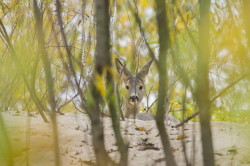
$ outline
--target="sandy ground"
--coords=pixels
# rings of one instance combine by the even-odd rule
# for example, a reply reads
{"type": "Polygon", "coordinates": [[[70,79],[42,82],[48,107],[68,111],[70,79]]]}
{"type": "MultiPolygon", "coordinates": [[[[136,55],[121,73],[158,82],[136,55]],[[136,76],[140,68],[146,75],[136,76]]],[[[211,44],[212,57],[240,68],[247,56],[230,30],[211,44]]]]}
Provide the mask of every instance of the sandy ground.
{"type": "MultiPolygon", "coordinates": [[[[28,160],[30,166],[54,166],[53,139],[51,124],[44,123],[40,116],[28,117],[26,113],[21,113],[9,112],[7,113],[1,113],[3,117],[8,130],[9,135],[12,144],[15,162],[15,166],[27,165],[28,160]]],[[[77,166],[88,165],[94,162],[94,154],[92,149],[91,128],[89,118],[80,114],[68,113],[64,115],[58,115],[57,119],[58,123],[59,133],[60,152],[61,162],[63,166],[77,166]]],[[[121,130],[124,137],[129,143],[129,165],[134,166],[142,166],[165,165],[165,161],[162,146],[160,140],[159,134],[154,121],[149,121],[131,120],[121,121],[121,130]]],[[[246,124],[240,124],[228,122],[212,122],[213,141],[214,145],[216,164],[218,166],[223,166],[250,165],[250,126],[246,124]]],[[[177,129],[170,126],[167,129],[171,142],[172,150],[178,165],[182,166],[186,165],[183,150],[182,142],[185,143],[188,161],[197,166],[202,166],[202,154],[199,127],[199,123],[188,123],[184,128],[184,136],[181,128],[177,129]]],[[[104,118],[105,145],[108,152],[114,161],[118,161],[119,157],[110,118],[104,118]]]]}

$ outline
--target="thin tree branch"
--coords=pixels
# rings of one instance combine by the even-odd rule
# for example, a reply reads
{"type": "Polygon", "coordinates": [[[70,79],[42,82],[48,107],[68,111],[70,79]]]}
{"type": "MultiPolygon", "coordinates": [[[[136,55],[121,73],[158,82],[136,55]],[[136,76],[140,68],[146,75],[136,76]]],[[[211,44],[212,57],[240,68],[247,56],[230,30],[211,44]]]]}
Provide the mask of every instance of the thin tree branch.
{"type": "Polygon", "coordinates": [[[72,60],[73,56],[68,45],[67,39],[64,30],[63,25],[63,21],[61,15],[61,4],[59,0],[56,0],[56,11],[58,19],[58,22],[61,34],[64,44],[67,54],[67,56],[69,64],[70,71],[72,72],[74,79],[75,85],[76,83],[77,90],[82,101],[81,102],[82,104],[80,105],[84,108],[83,109],[87,111],[86,106],[86,101],[83,92],[77,79],[77,75],[73,65],[73,61],[72,60]]]}
{"type": "Polygon", "coordinates": [[[43,112],[45,110],[46,110],[45,108],[40,102],[37,96],[33,91],[29,84],[27,79],[25,75],[23,66],[16,53],[9,38],[6,30],[4,24],[3,25],[1,18],[0,21],[0,33],[2,37],[6,42],[12,56],[14,62],[23,79],[26,86],[34,102],[37,107],[40,114],[44,121],[45,122],[47,123],[48,121],[46,117],[43,112]]]}
{"type": "Polygon", "coordinates": [[[128,1],[127,1],[131,10],[133,13],[139,28],[141,36],[143,40],[144,41],[147,48],[149,52],[149,56],[153,59],[157,66],[158,68],[159,64],[158,60],[157,60],[155,55],[148,42],[146,38],[145,32],[142,26],[142,23],[138,13],[138,8],[135,2],[135,10],[133,10],[133,8],[130,2],[128,1]]]}
{"type": "MultiPolygon", "coordinates": [[[[217,99],[223,95],[229,90],[233,87],[239,82],[248,76],[249,76],[250,73],[247,73],[243,75],[239,78],[231,83],[220,92],[215,97],[214,96],[210,102],[211,104],[217,99]]],[[[173,127],[176,127],[177,128],[181,126],[189,121],[198,115],[199,115],[200,112],[198,111],[196,112],[190,116],[188,117],[178,124],[173,127]]]]}

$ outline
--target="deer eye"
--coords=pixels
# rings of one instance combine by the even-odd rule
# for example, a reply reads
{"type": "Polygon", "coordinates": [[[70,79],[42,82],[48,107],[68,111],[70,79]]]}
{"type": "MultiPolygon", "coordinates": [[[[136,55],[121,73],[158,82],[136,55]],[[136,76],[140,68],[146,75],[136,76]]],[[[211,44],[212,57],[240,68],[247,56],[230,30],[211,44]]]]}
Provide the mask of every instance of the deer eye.
{"type": "Polygon", "coordinates": [[[126,89],[129,89],[129,86],[126,86],[126,89]]]}
{"type": "Polygon", "coordinates": [[[142,90],[143,88],[143,86],[140,86],[139,89],[142,90]]]}

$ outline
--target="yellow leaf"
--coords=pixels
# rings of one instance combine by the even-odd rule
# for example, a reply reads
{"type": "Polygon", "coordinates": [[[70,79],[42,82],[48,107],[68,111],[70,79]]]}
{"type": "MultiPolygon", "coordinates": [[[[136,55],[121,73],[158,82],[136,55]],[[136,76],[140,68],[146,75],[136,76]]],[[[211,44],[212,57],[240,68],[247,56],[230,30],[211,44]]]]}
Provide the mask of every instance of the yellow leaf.
{"type": "Polygon", "coordinates": [[[177,140],[181,140],[185,138],[187,138],[187,136],[182,134],[178,136],[177,139],[177,140]]]}
{"type": "Polygon", "coordinates": [[[146,107],[142,107],[138,109],[142,112],[146,112],[147,110],[147,108],[146,107]]]}
{"type": "Polygon", "coordinates": [[[179,32],[185,29],[185,24],[182,22],[178,22],[176,25],[176,30],[179,32]]]}
{"type": "Polygon", "coordinates": [[[141,2],[141,6],[144,8],[151,5],[149,3],[147,0],[142,0],[141,2]]]}
{"type": "Polygon", "coordinates": [[[145,129],[146,128],[137,126],[136,125],[135,130],[141,131],[145,131],[145,129]]]}
{"type": "Polygon", "coordinates": [[[91,65],[92,61],[92,57],[90,55],[86,55],[85,61],[86,65],[91,65]]]}
{"type": "Polygon", "coordinates": [[[186,15],[186,19],[187,25],[189,23],[190,13],[188,11],[186,15]]]}
{"type": "Polygon", "coordinates": [[[95,74],[95,83],[94,81],[95,86],[99,92],[102,97],[104,97],[106,94],[106,89],[101,75],[99,74],[95,74]]]}
{"type": "Polygon", "coordinates": [[[32,132],[31,131],[31,136],[36,136],[37,134],[38,133],[32,132]]]}

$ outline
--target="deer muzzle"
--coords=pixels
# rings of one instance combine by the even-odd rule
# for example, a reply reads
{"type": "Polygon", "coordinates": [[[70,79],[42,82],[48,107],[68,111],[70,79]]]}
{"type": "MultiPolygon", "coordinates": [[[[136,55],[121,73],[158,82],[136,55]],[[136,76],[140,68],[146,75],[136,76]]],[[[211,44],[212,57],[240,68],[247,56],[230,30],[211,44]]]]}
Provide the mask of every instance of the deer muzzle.
{"type": "Polygon", "coordinates": [[[132,95],[134,96],[130,96],[130,102],[131,104],[135,104],[139,101],[139,97],[136,95],[132,95]]]}

